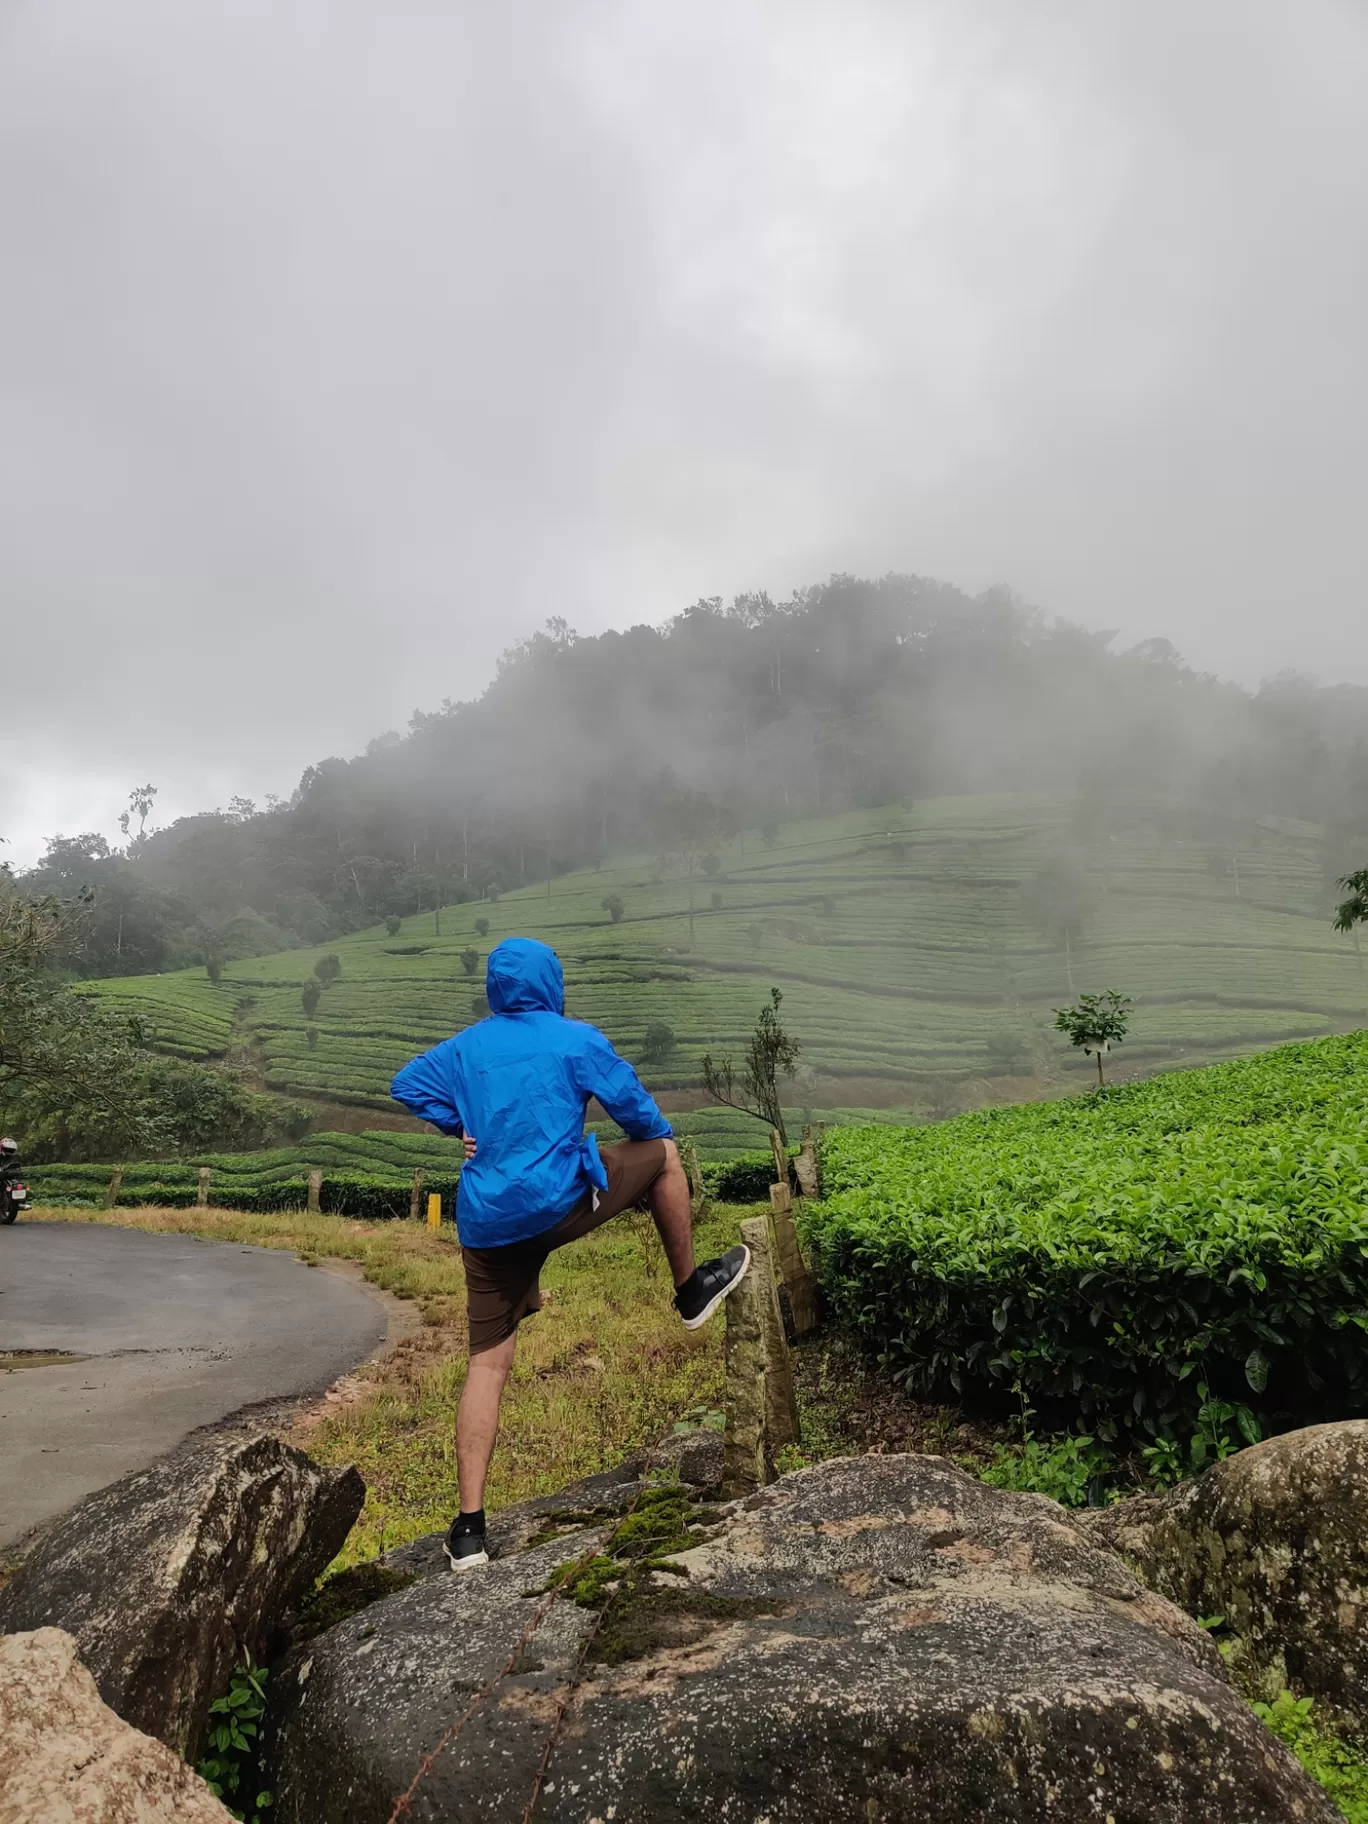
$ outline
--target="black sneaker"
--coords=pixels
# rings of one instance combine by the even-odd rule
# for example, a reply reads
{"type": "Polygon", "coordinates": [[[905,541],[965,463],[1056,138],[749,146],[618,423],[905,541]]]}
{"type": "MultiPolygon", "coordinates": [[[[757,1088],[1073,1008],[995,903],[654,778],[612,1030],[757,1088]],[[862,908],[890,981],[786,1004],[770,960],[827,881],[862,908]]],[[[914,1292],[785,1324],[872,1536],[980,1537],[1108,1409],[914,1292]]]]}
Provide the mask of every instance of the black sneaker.
{"type": "Polygon", "coordinates": [[[696,1269],[690,1280],[676,1293],[674,1301],[686,1328],[692,1330],[704,1324],[726,1297],[743,1279],[750,1265],[750,1250],[744,1245],[737,1245],[721,1257],[704,1263],[696,1269]]]}
{"type": "Polygon", "coordinates": [[[444,1549],[452,1571],[461,1572],[488,1564],[489,1560],[486,1544],[486,1534],[483,1526],[473,1529],[458,1518],[452,1522],[444,1542],[444,1549]]]}

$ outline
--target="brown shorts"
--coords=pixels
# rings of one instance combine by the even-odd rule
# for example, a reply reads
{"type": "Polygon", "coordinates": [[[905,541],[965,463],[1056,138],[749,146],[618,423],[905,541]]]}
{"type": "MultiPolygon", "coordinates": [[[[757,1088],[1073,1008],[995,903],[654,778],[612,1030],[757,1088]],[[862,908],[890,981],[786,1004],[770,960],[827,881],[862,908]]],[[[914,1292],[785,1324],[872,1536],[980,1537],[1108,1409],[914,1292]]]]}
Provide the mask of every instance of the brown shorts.
{"type": "Polygon", "coordinates": [[[525,1240],[495,1248],[462,1248],[467,1290],[469,1351],[473,1355],[498,1345],[514,1333],[519,1323],[540,1306],[539,1273],[550,1252],[587,1234],[630,1207],[646,1204],[648,1192],[666,1165],[666,1141],[659,1139],[602,1146],[601,1155],[608,1179],[608,1190],[598,1193],[597,1208],[591,1190],[551,1228],[525,1240]]]}

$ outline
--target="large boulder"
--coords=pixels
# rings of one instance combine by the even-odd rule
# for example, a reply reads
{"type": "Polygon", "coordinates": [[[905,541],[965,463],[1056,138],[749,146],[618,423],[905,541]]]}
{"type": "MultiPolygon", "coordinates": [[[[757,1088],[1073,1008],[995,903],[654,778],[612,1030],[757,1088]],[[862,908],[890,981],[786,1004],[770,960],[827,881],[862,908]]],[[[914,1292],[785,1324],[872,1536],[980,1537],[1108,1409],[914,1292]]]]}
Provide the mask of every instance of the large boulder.
{"type": "Polygon", "coordinates": [[[85,1500],[49,1532],[0,1594],[0,1633],[59,1627],[74,1637],[104,1699],[124,1720],[192,1760],[201,1744],[209,1704],[226,1689],[234,1665],[245,1652],[260,1655],[289,1603],[311,1583],[344,1542],[364,1500],[364,1485],[356,1469],[330,1470],[270,1436],[200,1448],[126,1477],[85,1500]]]}
{"type": "MultiPolygon", "coordinates": [[[[601,1610],[546,1595],[555,1566],[588,1553],[624,1555],[645,1503],[623,1518],[560,1513],[560,1537],[541,1536],[479,1572],[422,1578],[310,1642],[280,1674],[275,1786],[278,1824],[385,1824],[403,1793],[410,1820],[507,1820],[523,1816],[550,1742],[537,1816],[549,1824],[643,1824],[663,1818],[846,1824],[853,1818],[941,1824],[1057,1818],[1128,1824],[1329,1824],[1336,1811],[1230,1687],[1211,1641],[1191,1620],[1136,1581],[1112,1551],[1092,1545],[1052,1501],[988,1488],[940,1458],[893,1456],[835,1461],[794,1474],[708,1520],[671,1550],[676,1572],[624,1579],[601,1610]]],[[[603,1563],[583,1574],[580,1595],[602,1587],[603,1563]]]]}
{"type": "Polygon", "coordinates": [[[93,1679],[79,1661],[75,1640],[58,1629],[47,1629],[0,1638],[0,1824],[230,1824],[231,1815],[193,1770],[159,1742],[127,1725],[101,1701],[93,1679]]]}
{"type": "Polygon", "coordinates": [[[1271,1696],[1288,1686],[1358,1723],[1368,1722],[1368,1421],[1356,1420],[1297,1430],[1241,1451],[1163,1496],[1137,1498],[1088,1517],[1093,1534],[1122,1552],[1147,1582],[1194,1616],[1222,1616],[1233,1636],[1232,1662],[1245,1682],[1271,1696]]]}

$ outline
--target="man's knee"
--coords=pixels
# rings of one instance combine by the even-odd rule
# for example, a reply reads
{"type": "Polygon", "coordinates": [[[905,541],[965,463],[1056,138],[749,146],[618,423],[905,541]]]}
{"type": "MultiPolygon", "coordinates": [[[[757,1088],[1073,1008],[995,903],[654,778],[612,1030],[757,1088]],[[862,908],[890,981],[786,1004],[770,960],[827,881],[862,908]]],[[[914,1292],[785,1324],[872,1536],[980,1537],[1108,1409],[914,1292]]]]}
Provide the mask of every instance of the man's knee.
{"type": "Polygon", "coordinates": [[[473,1350],[469,1353],[467,1369],[467,1386],[472,1378],[487,1385],[494,1380],[501,1386],[509,1376],[516,1350],[517,1336],[516,1329],[512,1334],[493,1343],[473,1350]]]}
{"type": "Polygon", "coordinates": [[[662,1143],[664,1150],[664,1169],[669,1170],[678,1168],[682,1169],[677,1143],[672,1137],[665,1137],[662,1143]]]}

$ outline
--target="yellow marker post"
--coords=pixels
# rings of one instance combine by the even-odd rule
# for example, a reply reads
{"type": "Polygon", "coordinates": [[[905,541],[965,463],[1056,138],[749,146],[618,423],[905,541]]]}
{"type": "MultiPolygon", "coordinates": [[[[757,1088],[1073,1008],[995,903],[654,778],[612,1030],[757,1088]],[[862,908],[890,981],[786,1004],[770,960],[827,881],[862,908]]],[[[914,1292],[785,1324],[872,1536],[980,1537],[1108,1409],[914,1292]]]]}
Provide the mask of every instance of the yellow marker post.
{"type": "Polygon", "coordinates": [[[441,1199],[440,1194],[430,1192],[427,1202],[427,1224],[428,1228],[435,1231],[440,1228],[441,1218],[441,1199]]]}

